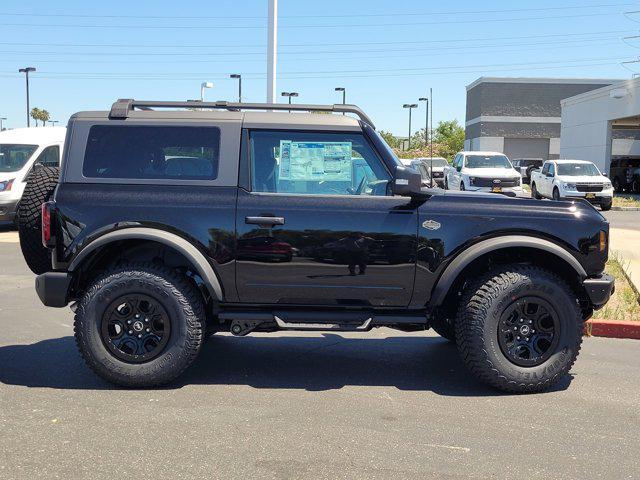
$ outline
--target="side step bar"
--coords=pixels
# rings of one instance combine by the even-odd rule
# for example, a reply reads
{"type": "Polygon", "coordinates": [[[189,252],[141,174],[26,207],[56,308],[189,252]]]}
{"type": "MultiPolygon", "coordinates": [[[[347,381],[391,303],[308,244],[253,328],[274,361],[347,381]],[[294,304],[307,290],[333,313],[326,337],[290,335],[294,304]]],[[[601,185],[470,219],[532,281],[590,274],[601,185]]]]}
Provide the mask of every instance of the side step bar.
{"type": "Polygon", "coordinates": [[[231,311],[223,311],[217,316],[221,322],[230,322],[230,332],[235,335],[245,335],[256,329],[264,331],[283,330],[314,331],[367,331],[374,327],[387,326],[393,327],[406,326],[421,326],[428,327],[428,318],[424,312],[418,312],[407,314],[391,314],[355,311],[345,312],[317,311],[282,310],[270,312],[248,311],[231,311]]]}

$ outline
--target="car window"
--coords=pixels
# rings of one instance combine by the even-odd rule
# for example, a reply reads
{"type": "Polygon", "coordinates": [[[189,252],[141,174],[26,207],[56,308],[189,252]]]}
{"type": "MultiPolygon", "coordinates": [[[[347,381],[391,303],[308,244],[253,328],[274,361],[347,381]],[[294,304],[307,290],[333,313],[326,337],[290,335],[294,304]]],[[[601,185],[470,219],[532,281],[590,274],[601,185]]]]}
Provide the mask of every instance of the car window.
{"type": "Polygon", "coordinates": [[[563,163],[558,165],[558,175],[575,176],[600,176],[601,174],[595,165],[591,163],[563,163]]]}
{"type": "Polygon", "coordinates": [[[220,130],[215,127],[165,126],[120,126],[94,125],[90,130],[84,159],[83,172],[84,177],[105,178],[142,179],[208,180],[217,179],[220,134],[220,130]]]}
{"type": "Polygon", "coordinates": [[[39,147],[36,145],[10,144],[0,144],[0,172],[14,172],[20,170],[39,147]]]}
{"type": "Polygon", "coordinates": [[[60,162],[60,149],[58,145],[53,145],[55,146],[50,146],[44,149],[42,153],[40,154],[36,160],[36,162],[45,166],[55,167],[59,166],[60,162]]]}
{"type": "Polygon", "coordinates": [[[512,162],[514,167],[518,167],[520,166],[520,162],[522,161],[519,160],[515,160],[512,162]]]}
{"type": "Polygon", "coordinates": [[[543,167],[541,172],[542,174],[546,174],[549,170],[550,163],[545,163],[543,167]]]}
{"type": "Polygon", "coordinates": [[[369,195],[382,196],[387,195],[387,186],[391,177],[381,160],[370,146],[362,134],[350,133],[326,133],[320,132],[255,130],[250,132],[250,153],[252,177],[252,190],[258,192],[324,195],[369,195]]]}
{"type": "Polygon", "coordinates": [[[552,173],[550,174],[555,175],[555,165],[551,163],[549,165],[549,170],[548,168],[549,173],[552,173]]]}
{"type": "Polygon", "coordinates": [[[509,161],[507,157],[503,155],[468,155],[465,160],[465,164],[467,168],[503,168],[508,169],[513,168],[509,161]]]}

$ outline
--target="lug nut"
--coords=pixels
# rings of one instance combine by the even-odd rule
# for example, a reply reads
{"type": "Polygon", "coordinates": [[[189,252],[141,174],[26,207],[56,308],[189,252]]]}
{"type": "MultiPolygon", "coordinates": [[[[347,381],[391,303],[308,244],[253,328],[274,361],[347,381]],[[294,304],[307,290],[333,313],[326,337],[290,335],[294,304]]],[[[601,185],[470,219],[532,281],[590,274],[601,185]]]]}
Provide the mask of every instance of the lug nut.
{"type": "Polygon", "coordinates": [[[151,331],[150,328],[147,328],[146,331],[148,333],[151,331]]]}
{"type": "Polygon", "coordinates": [[[135,318],[140,318],[140,314],[135,314],[135,318]]]}
{"type": "Polygon", "coordinates": [[[146,323],[149,322],[149,318],[145,318],[145,320],[144,320],[146,323]]]}
{"type": "Polygon", "coordinates": [[[133,331],[131,330],[129,330],[128,333],[128,334],[132,335],[130,334],[133,334],[133,331]]]}
{"type": "Polygon", "coordinates": [[[138,334],[138,338],[141,339],[142,338],[142,334],[138,334]]]}
{"type": "Polygon", "coordinates": [[[517,336],[517,340],[520,340],[522,338],[519,336],[517,336]]]}
{"type": "Polygon", "coordinates": [[[131,320],[128,320],[127,323],[128,324],[130,325],[132,322],[131,320]]]}

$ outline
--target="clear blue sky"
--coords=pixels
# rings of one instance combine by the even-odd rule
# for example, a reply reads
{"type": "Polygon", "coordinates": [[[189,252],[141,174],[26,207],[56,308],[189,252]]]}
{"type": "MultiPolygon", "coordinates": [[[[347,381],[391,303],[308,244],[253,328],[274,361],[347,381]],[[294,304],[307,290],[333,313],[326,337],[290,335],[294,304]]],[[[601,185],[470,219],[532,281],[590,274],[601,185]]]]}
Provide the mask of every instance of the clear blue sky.
{"type": "MultiPolygon", "coordinates": [[[[406,135],[407,115],[401,104],[414,101],[434,88],[434,121],[456,118],[464,124],[465,86],[480,76],[531,76],[629,78],[632,74],[619,63],[640,56],[640,39],[626,44],[620,37],[639,34],[640,14],[627,18],[622,13],[640,9],[640,2],[613,0],[459,1],[450,3],[409,0],[325,0],[321,2],[280,0],[278,91],[300,91],[299,103],[338,103],[341,99],[334,86],[347,87],[347,101],[364,107],[380,129],[406,135]]],[[[227,77],[231,73],[242,73],[245,101],[264,101],[266,89],[266,24],[267,0],[165,1],[152,0],[93,2],[82,0],[34,1],[1,0],[0,15],[0,116],[8,117],[7,127],[25,126],[24,76],[16,72],[21,66],[35,66],[39,71],[32,76],[31,105],[46,109],[63,125],[71,114],[80,110],[107,109],[116,98],[163,99],[197,99],[201,81],[214,81],[215,88],[206,92],[207,100],[236,99],[237,82],[227,77]]],[[[423,125],[424,107],[416,113],[416,128],[423,125]]]]}

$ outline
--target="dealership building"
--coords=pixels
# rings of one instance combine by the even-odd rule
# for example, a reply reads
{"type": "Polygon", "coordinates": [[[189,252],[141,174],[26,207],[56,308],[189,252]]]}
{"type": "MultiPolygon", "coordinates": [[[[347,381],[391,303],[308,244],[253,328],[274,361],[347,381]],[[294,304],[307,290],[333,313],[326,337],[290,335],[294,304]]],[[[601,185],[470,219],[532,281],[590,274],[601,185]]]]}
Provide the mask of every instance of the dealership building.
{"type": "Polygon", "coordinates": [[[512,78],[482,77],[467,86],[466,123],[465,149],[497,151],[504,153],[510,158],[581,158],[592,160],[602,167],[607,167],[612,154],[619,154],[619,148],[612,149],[612,139],[625,141],[618,142],[620,147],[629,143],[628,110],[618,113],[616,101],[609,92],[618,90],[621,79],[512,78]],[[624,114],[626,120],[618,120],[624,114]]]}

